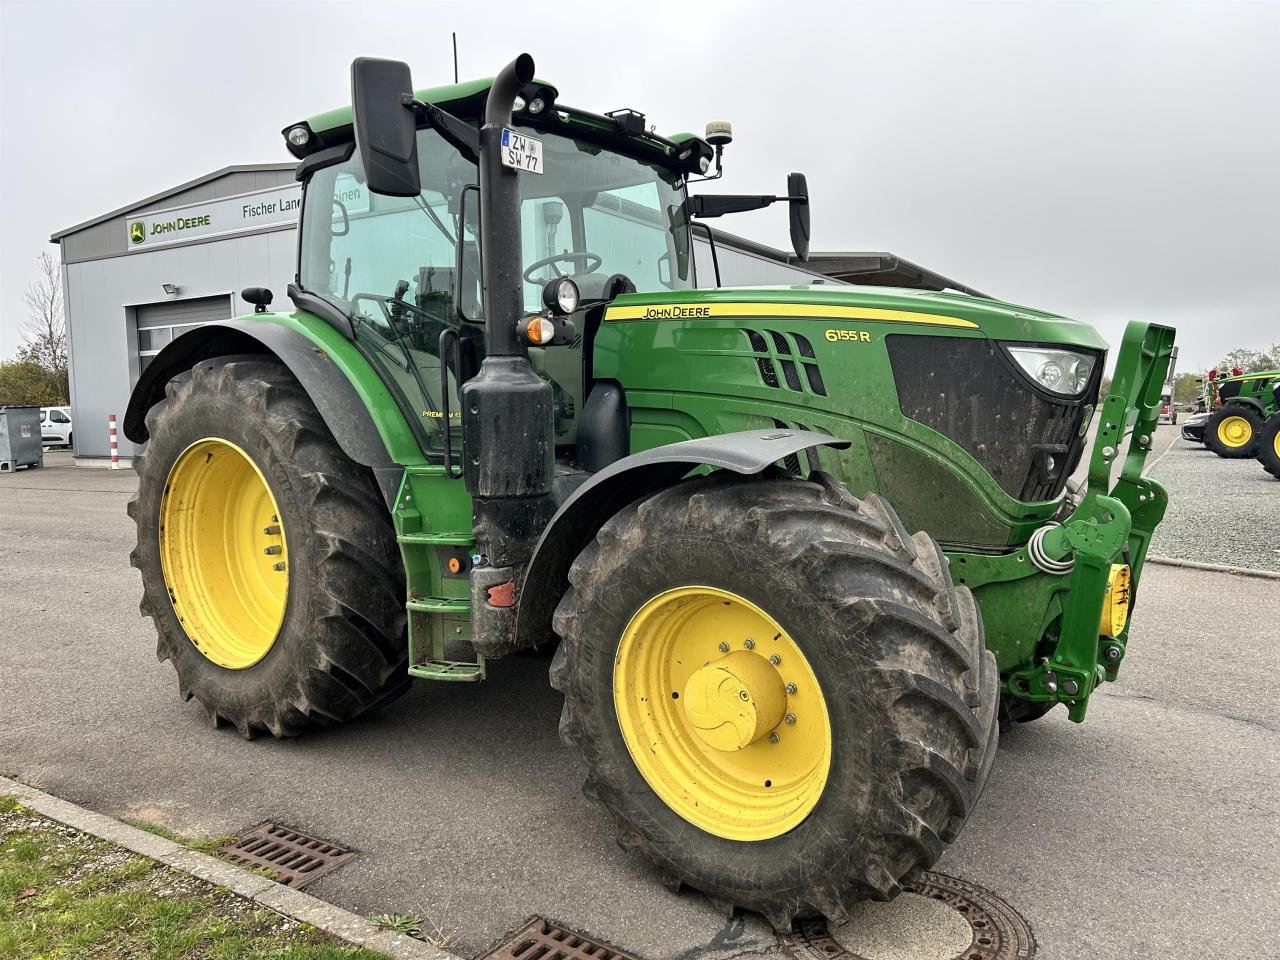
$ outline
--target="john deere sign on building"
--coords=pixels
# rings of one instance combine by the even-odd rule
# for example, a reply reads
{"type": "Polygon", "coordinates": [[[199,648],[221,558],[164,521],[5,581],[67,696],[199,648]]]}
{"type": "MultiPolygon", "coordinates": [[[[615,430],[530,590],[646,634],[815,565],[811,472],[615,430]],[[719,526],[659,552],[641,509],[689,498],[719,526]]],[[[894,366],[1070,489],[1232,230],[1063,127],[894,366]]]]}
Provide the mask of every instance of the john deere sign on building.
{"type": "Polygon", "coordinates": [[[132,252],[157,246],[226,235],[272,226],[295,223],[301,201],[300,188],[294,184],[265,190],[137,215],[127,221],[128,249],[132,252]]]}

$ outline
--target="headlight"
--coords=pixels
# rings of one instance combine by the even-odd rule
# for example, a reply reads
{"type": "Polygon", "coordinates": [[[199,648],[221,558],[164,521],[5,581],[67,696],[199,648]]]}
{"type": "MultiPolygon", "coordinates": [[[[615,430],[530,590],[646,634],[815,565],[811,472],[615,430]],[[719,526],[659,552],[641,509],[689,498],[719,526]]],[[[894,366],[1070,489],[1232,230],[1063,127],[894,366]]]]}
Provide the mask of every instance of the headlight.
{"type": "Polygon", "coordinates": [[[1009,353],[1035,382],[1051,392],[1064,396],[1078,396],[1087,388],[1096,360],[1094,355],[1059,349],[1032,347],[1020,347],[1008,346],[1009,353]]]}
{"type": "Polygon", "coordinates": [[[567,277],[559,277],[551,279],[543,288],[543,302],[545,307],[558,315],[565,316],[571,314],[577,309],[579,302],[579,291],[575,282],[567,277]]]}

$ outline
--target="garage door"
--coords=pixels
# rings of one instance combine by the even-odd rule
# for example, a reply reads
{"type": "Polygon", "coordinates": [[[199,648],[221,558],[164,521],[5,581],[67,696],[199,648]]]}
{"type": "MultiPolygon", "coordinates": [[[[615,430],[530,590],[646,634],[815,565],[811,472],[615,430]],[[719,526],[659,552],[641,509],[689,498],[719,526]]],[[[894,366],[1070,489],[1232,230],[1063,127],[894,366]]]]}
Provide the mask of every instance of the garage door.
{"type": "Polygon", "coordinates": [[[181,300],[173,300],[141,305],[134,308],[138,335],[139,372],[144,369],[153,357],[174,338],[200,325],[230,318],[232,314],[232,299],[229,295],[181,300]]]}

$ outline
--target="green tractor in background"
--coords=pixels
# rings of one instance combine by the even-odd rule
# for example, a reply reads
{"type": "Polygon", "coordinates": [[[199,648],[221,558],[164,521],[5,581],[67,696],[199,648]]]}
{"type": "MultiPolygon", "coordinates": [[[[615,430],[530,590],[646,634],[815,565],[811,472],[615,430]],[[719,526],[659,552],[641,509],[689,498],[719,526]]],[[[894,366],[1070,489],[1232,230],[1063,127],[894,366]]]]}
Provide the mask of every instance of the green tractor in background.
{"type": "Polygon", "coordinates": [[[1280,369],[1223,377],[1210,382],[1214,407],[1202,424],[1203,443],[1220,457],[1232,459],[1256,457],[1260,452],[1264,424],[1280,410],[1280,369]]]}
{"type": "Polygon", "coordinates": [[[840,918],[852,899],[893,897],[916,871],[932,864],[970,817],[995,757],[1000,718],[1032,720],[1060,702],[1078,723],[1100,683],[1117,679],[1149,542],[1168,498],[1143,472],[1173,342],[1172,329],[1131,322],[1124,336],[1081,497],[1064,493],[1096,408],[1107,345],[1090,326],[1044,312],[968,296],[830,284],[758,289],[699,288],[691,244],[694,220],[786,202],[798,255],[808,253],[808,198],[803,177],[791,175],[786,196],[688,196],[687,185],[719,167],[726,131],[658,137],[635,110],[599,115],[564,105],[523,54],[494,78],[413,93],[407,65],[363,58],[353,64],[353,104],[284,129],[304,191],[293,309],[271,313],[269,290],[245,290],[255,315],[196,329],[170,343],[144,371],[129,405],[124,431],[139,445],[135,554],[162,658],[174,661],[181,694],[248,737],[265,730],[280,738],[349,720],[393,700],[412,680],[483,681],[489,659],[552,644],[551,683],[565,695],[560,734],[587,762],[587,791],[612,813],[620,843],[650,858],[672,887],[695,886],[723,909],[753,908],[783,929],[800,913],[840,918]]]}

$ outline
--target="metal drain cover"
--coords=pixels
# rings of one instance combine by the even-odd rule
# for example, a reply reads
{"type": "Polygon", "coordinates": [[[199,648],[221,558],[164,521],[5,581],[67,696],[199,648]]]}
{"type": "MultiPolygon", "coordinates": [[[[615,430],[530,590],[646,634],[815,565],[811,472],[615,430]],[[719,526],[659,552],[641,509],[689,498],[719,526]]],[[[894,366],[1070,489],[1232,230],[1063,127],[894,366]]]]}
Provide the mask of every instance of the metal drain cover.
{"type": "Polygon", "coordinates": [[[1003,900],[978,886],[946,875],[925,871],[904,888],[904,893],[890,904],[869,904],[888,914],[875,918],[853,914],[850,924],[831,930],[825,920],[798,920],[790,936],[783,938],[783,945],[793,960],[890,960],[927,955],[933,960],[1031,960],[1035,953],[1035,941],[1027,922],[1003,900]],[[914,933],[918,939],[932,935],[935,941],[907,947],[914,933]],[[863,921],[880,927],[875,930],[860,930],[863,921]],[[904,909],[888,913],[901,900],[904,909]],[[857,941],[857,950],[845,945],[857,941]]]}
{"type": "Polygon", "coordinates": [[[633,956],[539,917],[535,917],[521,929],[485,956],[482,960],[638,960],[633,956]]]}
{"type": "Polygon", "coordinates": [[[355,856],[355,852],[267,821],[219,848],[218,853],[241,865],[266,868],[275,872],[278,882],[296,888],[300,888],[339,867],[355,856]]]}

